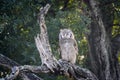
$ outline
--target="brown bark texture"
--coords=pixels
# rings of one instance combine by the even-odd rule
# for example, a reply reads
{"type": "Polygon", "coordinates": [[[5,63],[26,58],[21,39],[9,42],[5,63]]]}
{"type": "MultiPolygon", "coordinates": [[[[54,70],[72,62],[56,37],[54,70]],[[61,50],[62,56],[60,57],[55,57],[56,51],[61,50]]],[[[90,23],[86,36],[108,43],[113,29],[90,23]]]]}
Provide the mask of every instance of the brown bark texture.
{"type": "Polygon", "coordinates": [[[91,23],[88,27],[90,31],[90,34],[87,35],[87,37],[89,45],[89,57],[90,61],[89,61],[91,66],[91,70],[92,70],[94,74],[96,74],[99,80],[120,80],[120,72],[119,68],[120,69],[118,61],[118,56],[116,56],[116,52],[114,52],[118,50],[115,50],[113,45],[115,45],[115,44],[111,42],[111,37],[112,39],[111,34],[112,36],[111,32],[112,26],[111,27],[113,19],[111,19],[113,15],[113,14],[112,12],[111,14],[109,10],[111,7],[110,5],[109,8],[108,8],[109,7],[107,5],[108,10],[109,11],[106,11],[103,9],[101,7],[102,4],[99,4],[103,1],[100,2],[100,0],[89,0],[89,4],[88,2],[87,4],[90,10],[90,14],[92,22],[91,23]],[[106,13],[109,15],[105,15],[105,13],[106,13]],[[106,12],[109,12],[109,13],[108,13],[106,12]]]}

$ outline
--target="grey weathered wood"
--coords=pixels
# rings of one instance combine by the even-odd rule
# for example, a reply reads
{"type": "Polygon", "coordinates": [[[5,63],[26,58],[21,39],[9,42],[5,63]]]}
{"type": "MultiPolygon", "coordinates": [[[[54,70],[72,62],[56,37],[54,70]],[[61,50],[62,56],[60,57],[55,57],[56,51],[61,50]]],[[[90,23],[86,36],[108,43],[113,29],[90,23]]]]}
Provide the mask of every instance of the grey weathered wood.
{"type": "MultiPolygon", "coordinates": [[[[38,20],[40,27],[40,32],[41,30],[40,34],[38,34],[35,38],[35,40],[36,46],[39,52],[42,63],[41,66],[26,65],[20,66],[19,65],[15,66],[13,64],[12,69],[12,75],[8,75],[10,76],[6,78],[13,78],[17,77],[17,75],[21,74],[22,71],[27,72],[25,71],[30,71],[36,73],[47,73],[52,72],[54,74],[64,75],[74,78],[76,80],[98,80],[96,76],[89,70],[76,65],[68,62],[68,61],[61,60],[61,59],[57,61],[57,59],[53,56],[49,42],[47,31],[47,28],[45,22],[45,18],[44,20],[45,15],[50,7],[50,6],[48,3],[46,6],[41,8],[40,11],[39,15],[38,16],[38,20]]],[[[32,79],[34,80],[40,80],[38,79],[32,79]]],[[[31,80],[32,78],[32,77],[30,78],[31,80]]]]}
{"type": "Polygon", "coordinates": [[[39,52],[42,63],[42,65],[46,65],[53,73],[55,71],[52,69],[57,69],[58,63],[57,65],[57,61],[53,55],[51,49],[49,42],[47,31],[47,28],[45,22],[45,18],[44,20],[45,16],[46,12],[47,14],[49,7],[50,9],[50,5],[48,3],[46,6],[41,8],[40,11],[39,15],[38,16],[38,22],[40,26],[40,29],[41,33],[36,36],[38,37],[35,37],[35,41],[37,48],[39,52]]]}
{"type": "MultiPolygon", "coordinates": [[[[0,65],[7,68],[13,70],[11,69],[15,66],[19,66],[21,65],[16,62],[1,54],[0,55],[0,65]]],[[[38,76],[34,74],[29,72],[25,72],[21,71],[19,75],[23,80],[34,80],[32,79],[37,80],[44,80],[38,77],[38,76]],[[31,79],[31,77],[32,77],[32,78],[31,79]]],[[[13,77],[13,79],[18,75],[11,75],[7,77],[2,80],[8,80],[13,77]]]]}

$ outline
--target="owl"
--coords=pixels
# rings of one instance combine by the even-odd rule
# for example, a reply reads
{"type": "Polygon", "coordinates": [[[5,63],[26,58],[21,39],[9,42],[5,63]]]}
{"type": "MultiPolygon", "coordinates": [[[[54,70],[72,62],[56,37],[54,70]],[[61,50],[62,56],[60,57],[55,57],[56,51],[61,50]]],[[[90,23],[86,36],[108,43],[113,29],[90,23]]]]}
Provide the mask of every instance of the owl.
{"type": "Polygon", "coordinates": [[[69,29],[61,29],[59,35],[59,41],[60,51],[60,55],[62,60],[65,60],[73,64],[75,64],[76,61],[76,57],[78,53],[78,49],[76,41],[74,37],[74,36],[73,32],[69,29]]]}

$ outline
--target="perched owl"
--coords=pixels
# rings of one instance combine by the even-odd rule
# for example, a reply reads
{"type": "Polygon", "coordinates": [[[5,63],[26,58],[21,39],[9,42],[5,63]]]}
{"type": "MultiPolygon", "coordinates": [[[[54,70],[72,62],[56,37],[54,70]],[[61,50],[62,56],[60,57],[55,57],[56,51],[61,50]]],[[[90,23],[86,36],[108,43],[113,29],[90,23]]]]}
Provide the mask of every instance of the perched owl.
{"type": "Polygon", "coordinates": [[[73,65],[76,61],[76,57],[78,53],[78,49],[76,41],[74,37],[74,36],[73,32],[69,29],[61,29],[59,35],[59,39],[60,53],[61,59],[65,60],[72,63],[73,65]]]}

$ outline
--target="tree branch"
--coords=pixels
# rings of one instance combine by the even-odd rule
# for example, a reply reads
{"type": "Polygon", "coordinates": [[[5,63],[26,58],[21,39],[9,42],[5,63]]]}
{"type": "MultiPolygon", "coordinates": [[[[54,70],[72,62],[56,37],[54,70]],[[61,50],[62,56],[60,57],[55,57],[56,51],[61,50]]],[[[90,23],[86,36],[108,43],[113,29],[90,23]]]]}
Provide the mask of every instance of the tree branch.
{"type": "MultiPolygon", "coordinates": [[[[12,60],[8,58],[1,54],[0,55],[0,65],[7,68],[12,70],[12,72],[9,76],[5,76],[7,77],[2,80],[8,80],[16,78],[17,75],[13,75],[14,74],[11,74],[16,72],[16,74],[19,74],[17,73],[18,71],[18,70],[12,67],[16,66],[20,66],[21,65],[12,60]]],[[[34,80],[32,79],[37,80],[43,80],[40,78],[36,75],[32,73],[28,72],[21,71],[19,75],[23,80],[34,80]],[[31,77],[32,77],[32,78],[31,79],[31,77]]]]}
{"type": "Polygon", "coordinates": [[[49,42],[47,31],[47,27],[46,26],[44,16],[45,18],[45,14],[47,14],[48,10],[50,7],[50,6],[48,3],[43,9],[43,6],[40,10],[40,12],[38,18],[38,22],[40,26],[41,33],[36,36],[38,37],[35,37],[35,41],[37,48],[39,52],[42,63],[42,65],[46,65],[53,73],[55,71],[52,69],[57,69],[58,66],[57,61],[53,55],[51,49],[49,42]]]}
{"type": "MultiPolygon", "coordinates": [[[[60,59],[58,62],[59,62],[60,65],[61,63],[61,68],[60,66],[59,70],[56,70],[55,68],[54,74],[62,75],[70,77],[72,77],[76,80],[82,80],[80,79],[84,80],[88,79],[86,80],[98,80],[96,76],[90,71],[88,69],[82,68],[73,64],[70,63],[66,61],[60,59]]],[[[50,72],[46,66],[35,66],[25,65],[23,66],[13,67],[17,69],[15,70],[17,71],[13,70],[15,71],[11,73],[14,73],[14,72],[19,71],[17,72],[24,71],[30,71],[36,73],[50,73],[50,72]]],[[[16,74],[18,73],[15,73],[15,75],[16,74]]]]}
{"type": "MultiPolygon", "coordinates": [[[[45,18],[45,14],[47,14],[47,12],[50,7],[50,6],[48,3],[46,6],[41,8],[40,11],[39,15],[38,16],[38,20],[40,27],[41,33],[36,35],[35,40],[36,46],[39,52],[42,63],[42,65],[40,66],[32,66],[28,65],[20,66],[18,65],[12,68],[12,72],[11,74],[13,75],[9,75],[8,79],[9,78],[14,79],[19,73],[29,71],[36,73],[48,73],[52,72],[54,74],[65,75],[71,77],[72,77],[76,80],[98,80],[96,76],[90,71],[86,69],[80,67],[68,62],[68,61],[61,60],[61,58],[58,62],[57,59],[53,56],[49,42],[47,31],[47,27],[46,26],[44,16],[45,18]]],[[[40,80],[38,79],[32,79],[35,80],[40,80]]]]}

